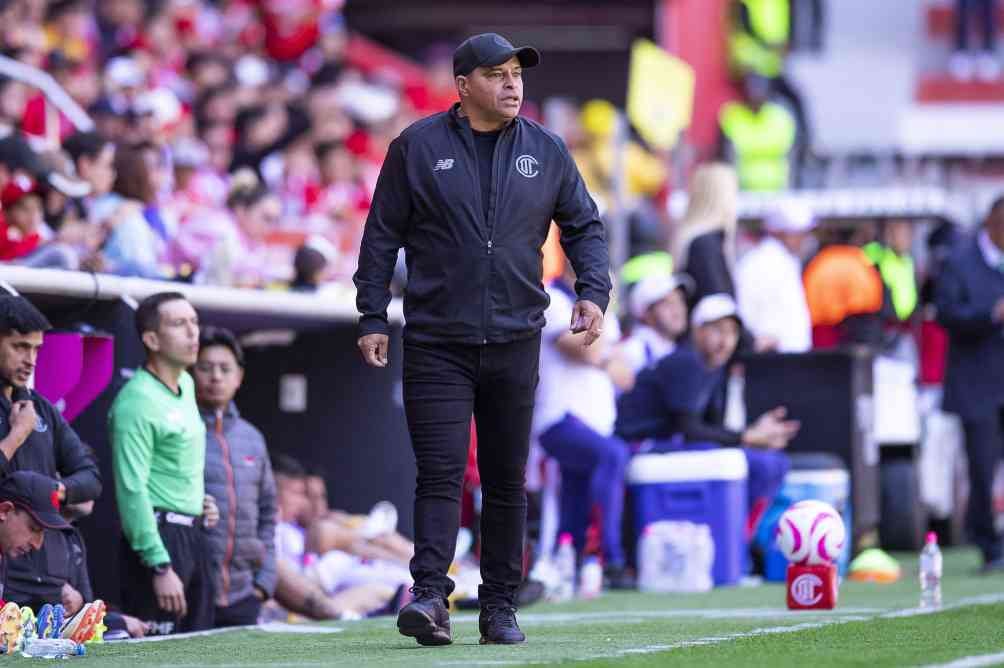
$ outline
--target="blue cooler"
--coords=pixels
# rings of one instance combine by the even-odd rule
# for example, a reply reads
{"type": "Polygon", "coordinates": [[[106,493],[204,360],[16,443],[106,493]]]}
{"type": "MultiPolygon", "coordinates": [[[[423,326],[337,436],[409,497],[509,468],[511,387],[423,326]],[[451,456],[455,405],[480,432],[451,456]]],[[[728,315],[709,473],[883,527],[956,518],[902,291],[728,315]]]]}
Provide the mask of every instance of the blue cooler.
{"type": "Polygon", "coordinates": [[[785,581],[788,562],[776,546],[776,532],[780,517],[792,504],[805,500],[819,500],[830,504],[840,513],[848,533],[843,552],[837,562],[840,575],[846,573],[852,547],[852,524],[850,496],[850,479],[848,471],[842,468],[812,470],[792,470],[786,475],[784,484],[770,507],[764,515],[758,527],[754,541],[764,554],[764,575],[768,581],[785,581]]]}
{"type": "Polygon", "coordinates": [[[712,575],[715,586],[737,584],[745,571],[746,555],[745,527],[747,516],[747,465],[745,456],[740,449],[723,448],[715,450],[639,455],[632,458],[627,471],[626,480],[633,499],[635,527],[639,536],[648,524],[661,520],[688,521],[697,524],[708,524],[716,548],[712,575]]]}

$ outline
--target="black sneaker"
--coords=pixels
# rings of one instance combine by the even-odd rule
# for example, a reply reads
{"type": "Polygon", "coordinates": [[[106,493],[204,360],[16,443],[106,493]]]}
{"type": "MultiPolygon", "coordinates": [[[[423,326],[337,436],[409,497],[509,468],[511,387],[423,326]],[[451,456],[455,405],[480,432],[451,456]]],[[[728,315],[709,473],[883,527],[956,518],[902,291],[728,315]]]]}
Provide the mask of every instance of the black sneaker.
{"type": "Polygon", "coordinates": [[[606,589],[613,590],[633,590],[637,588],[636,580],[630,571],[626,568],[622,566],[620,567],[612,566],[604,569],[604,585],[606,589]]]}
{"type": "Polygon", "coordinates": [[[489,605],[482,609],[479,618],[479,628],[481,633],[480,644],[516,644],[525,642],[526,638],[518,626],[516,619],[516,608],[510,605],[489,605]]]}
{"type": "Polygon", "coordinates": [[[439,594],[431,590],[416,587],[411,590],[415,595],[415,599],[403,608],[398,615],[397,624],[400,633],[405,636],[414,637],[420,645],[427,646],[447,645],[452,643],[450,619],[445,599],[439,594]]]}

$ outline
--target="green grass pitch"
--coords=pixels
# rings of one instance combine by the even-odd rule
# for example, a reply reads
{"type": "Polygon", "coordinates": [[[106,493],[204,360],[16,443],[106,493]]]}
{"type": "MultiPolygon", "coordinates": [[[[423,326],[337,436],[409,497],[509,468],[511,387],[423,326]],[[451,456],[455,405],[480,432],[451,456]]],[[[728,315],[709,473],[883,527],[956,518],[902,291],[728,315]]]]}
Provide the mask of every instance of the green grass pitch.
{"type": "MultiPolygon", "coordinates": [[[[556,605],[536,605],[521,612],[520,619],[529,641],[520,647],[479,646],[475,615],[466,612],[453,615],[454,645],[442,648],[424,648],[397,634],[393,618],[332,623],[330,633],[282,633],[238,630],[211,636],[143,643],[111,643],[90,647],[87,657],[70,660],[75,664],[136,668],[143,666],[225,667],[304,666],[485,666],[567,664],[585,666],[754,666],[816,668],[827,666],[919,666],[943,664],[963,657],[1004,653],[1004,576],[983,577],[974,573],[979,562],[973,550],[947,550],[945,555],[944,610],[935,614],[915,614],[919,588],[915,577],[916,559],[900,554],[905,576],[897,583],[889,585],[844,582],[838,607],[835,611],[791,613],[785,609],[782,584],[716,590],[706,594],[682,595],[610,593],[597,600],[556,605]]],[[[9,657],[0,660],[11,665],[29,660],[9,657]]]]}

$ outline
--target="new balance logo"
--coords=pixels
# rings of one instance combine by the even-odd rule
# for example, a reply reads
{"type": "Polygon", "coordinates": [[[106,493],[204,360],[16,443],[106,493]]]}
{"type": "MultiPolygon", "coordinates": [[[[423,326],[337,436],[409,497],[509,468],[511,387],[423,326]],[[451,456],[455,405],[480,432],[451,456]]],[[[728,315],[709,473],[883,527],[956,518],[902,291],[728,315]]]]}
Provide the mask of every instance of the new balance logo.
{"type": "Polygon", "coordinates": [[[442,159],[437,161],[434,167],[433,171],[447,170],[452,169],[454,163],[454,159],[442,159]]]}

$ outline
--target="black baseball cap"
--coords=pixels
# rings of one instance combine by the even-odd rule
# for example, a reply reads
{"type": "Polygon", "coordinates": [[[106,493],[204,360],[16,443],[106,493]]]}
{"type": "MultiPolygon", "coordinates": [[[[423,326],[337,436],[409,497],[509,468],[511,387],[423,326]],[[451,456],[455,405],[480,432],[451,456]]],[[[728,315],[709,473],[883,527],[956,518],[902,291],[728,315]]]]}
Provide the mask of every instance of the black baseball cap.
{"type": "Polygon", "coordinates": [[[66,529],[71,527],[60,513],[60,503],[58,497],[58,484],[56,480],[31,471],[17,471],[6,476],[0,482],[0,502],[9,501],[19,508],[25,511],[42,527],[48,529],[66,529]]]}
{"type": "Polygon", "coordinates": [[[483,33],[469,38],[460,44],[454,52],[453,59],[454,76],[469,75],[476,67],[500,65],[515,56],[524,68],[534,67],[540,63],[540,53],[532,46],[515,47],[506,39],[497,33],[483,33]]]}

